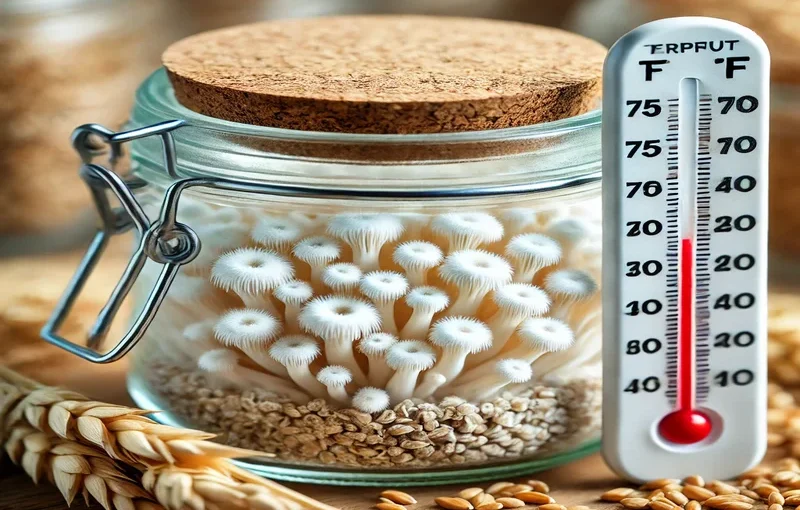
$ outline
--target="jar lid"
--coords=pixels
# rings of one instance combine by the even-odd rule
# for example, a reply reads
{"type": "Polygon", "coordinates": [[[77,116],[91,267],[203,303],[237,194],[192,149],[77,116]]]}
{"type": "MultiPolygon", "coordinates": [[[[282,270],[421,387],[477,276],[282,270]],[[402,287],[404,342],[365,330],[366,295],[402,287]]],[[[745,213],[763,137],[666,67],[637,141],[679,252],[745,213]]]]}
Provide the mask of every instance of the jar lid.
{"type": "Polygon", "coordinates": [[[415,16],[345,16],[263,22],[201,33],[171,45],[162,56],[179,103],[204,115],[241,123],[308,131],[391,134],[430,133],[485,130],[523,126],[576,116],[596,108],[601,91],[602,64],[607,50],[597,42],[562,30],[520,23],[480,19],[415,16]]]}

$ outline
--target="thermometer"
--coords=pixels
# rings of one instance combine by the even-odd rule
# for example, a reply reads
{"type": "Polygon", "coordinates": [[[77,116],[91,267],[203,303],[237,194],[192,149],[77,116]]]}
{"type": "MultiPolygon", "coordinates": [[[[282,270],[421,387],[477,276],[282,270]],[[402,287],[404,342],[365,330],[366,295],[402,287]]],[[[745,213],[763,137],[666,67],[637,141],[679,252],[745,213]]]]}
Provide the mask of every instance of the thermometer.
{"type": "Polygon", "coordinates": [[[754,32],[735,23],[711,18],[690,17],[660,20],[641,26],[620,39],[610,50],[604,69],[603,132],[604,273],[604,403],[603,448],[606,461],[620,475],[636,481],[658,478],[681,478],[692,474],[721,479],[733,477],[759,462],[766,449],[766,275],[768,111],[769,54],[764,43],[754,32]]]}

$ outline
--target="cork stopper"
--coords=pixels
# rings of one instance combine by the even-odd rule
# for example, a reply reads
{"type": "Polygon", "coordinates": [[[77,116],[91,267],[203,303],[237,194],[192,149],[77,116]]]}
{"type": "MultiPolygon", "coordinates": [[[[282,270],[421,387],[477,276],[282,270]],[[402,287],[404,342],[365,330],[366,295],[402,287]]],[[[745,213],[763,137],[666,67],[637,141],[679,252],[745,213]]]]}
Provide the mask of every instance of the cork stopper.
{"type": "Polygon", "coordinates": [[[520,23],[480,19],[415,16],[344,16],[256,23],[202,33],[176,42],[163,53],[163,60],[179,102],[198,113],[234,122],[309,131],[394,134],[469,131],[515,127],[557,120],[585,113],[595,108],[601,92],[601,72],[606,49],[597,42],[561,30],[520,23]]]}

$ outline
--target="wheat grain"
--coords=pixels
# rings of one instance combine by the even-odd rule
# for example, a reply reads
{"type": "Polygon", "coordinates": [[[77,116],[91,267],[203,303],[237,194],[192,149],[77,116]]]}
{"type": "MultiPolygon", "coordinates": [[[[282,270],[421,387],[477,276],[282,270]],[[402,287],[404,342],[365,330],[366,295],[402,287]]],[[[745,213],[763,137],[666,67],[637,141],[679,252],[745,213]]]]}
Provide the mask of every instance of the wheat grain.
{"type": "Polygon", "coordinates": [[[510,508],[510,509],[523,507],[527,504],[518,498],[510,497],[497,498],[496,503],[500,504],[505,508],[510,508]]]}
{"type": "Polygon", "coordinates": [[[396,490],[386,490],[381,493],[380,496],[387,499],[396,504],[401,505],[405,505],[416,504],[417,500],[412,496],[408,493],[396,490]]]}
{"type": "Polygon", "coordinates": [[[434,500],[437,505],[448,510],[473,510],[473,505],[468,501],[464,499],[456,497],[438,497],[434,499],[434,500]]]}
{"type": "Polygon", "coordinates": [[[624,488],[620,487],[607,491],[600,496],[600,499],[604,501],[614,502],[618,502],[634,493],[634,489],[628,488],[624,488]]]}

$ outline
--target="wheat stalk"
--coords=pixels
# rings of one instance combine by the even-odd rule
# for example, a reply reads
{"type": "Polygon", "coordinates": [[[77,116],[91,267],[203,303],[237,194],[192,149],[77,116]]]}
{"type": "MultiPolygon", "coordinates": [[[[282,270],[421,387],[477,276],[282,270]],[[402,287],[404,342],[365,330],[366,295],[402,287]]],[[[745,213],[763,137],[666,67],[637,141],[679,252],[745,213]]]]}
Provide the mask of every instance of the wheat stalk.
{"type": "MultiPolygon", "coordinates": [[[[40,458],[19,449],[27,444],[19,439],[32,435],[40,441],[81,452],[83,456],[104,460],[106,468],[124,464],[141,472],[142,494],[149,494],[168,510],[220,510],[228,508],[290,510],[298,508],[333,510],[331,507],[271,481],[254,476],[234,466],[228,459],[236,457],[263,455],[257,452],[222,445],[208,441],[213,435],[204,432],[161,425],[144,416],[148,411],[122,406],[92,401],[77,393],[40,385],[4,367],[0,367],[0,436],[18,459],[31,477],[38,481],[42,472],[31,468],[41,466],[26,458],[40,458]]],[[[86,479],[62,475],[53,479],[59,488],[70,488],[64,495],[69,502],[86,479]]],[[[90,470],[84,473],[88,460],[81,467],[81,476],[99,475],[90,470]]],[[[92,487],[100,487],[100,480],[89,478],[92,487]]],[[[121,508],[138,508],[130,505],[121,508]]]]}
{"type": "Polygon", "coordinates": [[[69,505],[80,492],[88,505],[90,497],[96,500],[107,510],[153,510],[164,508],[153,502],[153,498],[132,477],[125,473],[117,463],[92,447],[61,439],[27,426],[16,426],[11,430],[4,447],[11,461],[20,466],[36,484],[46,479],[56,486],[69,505]]]}

